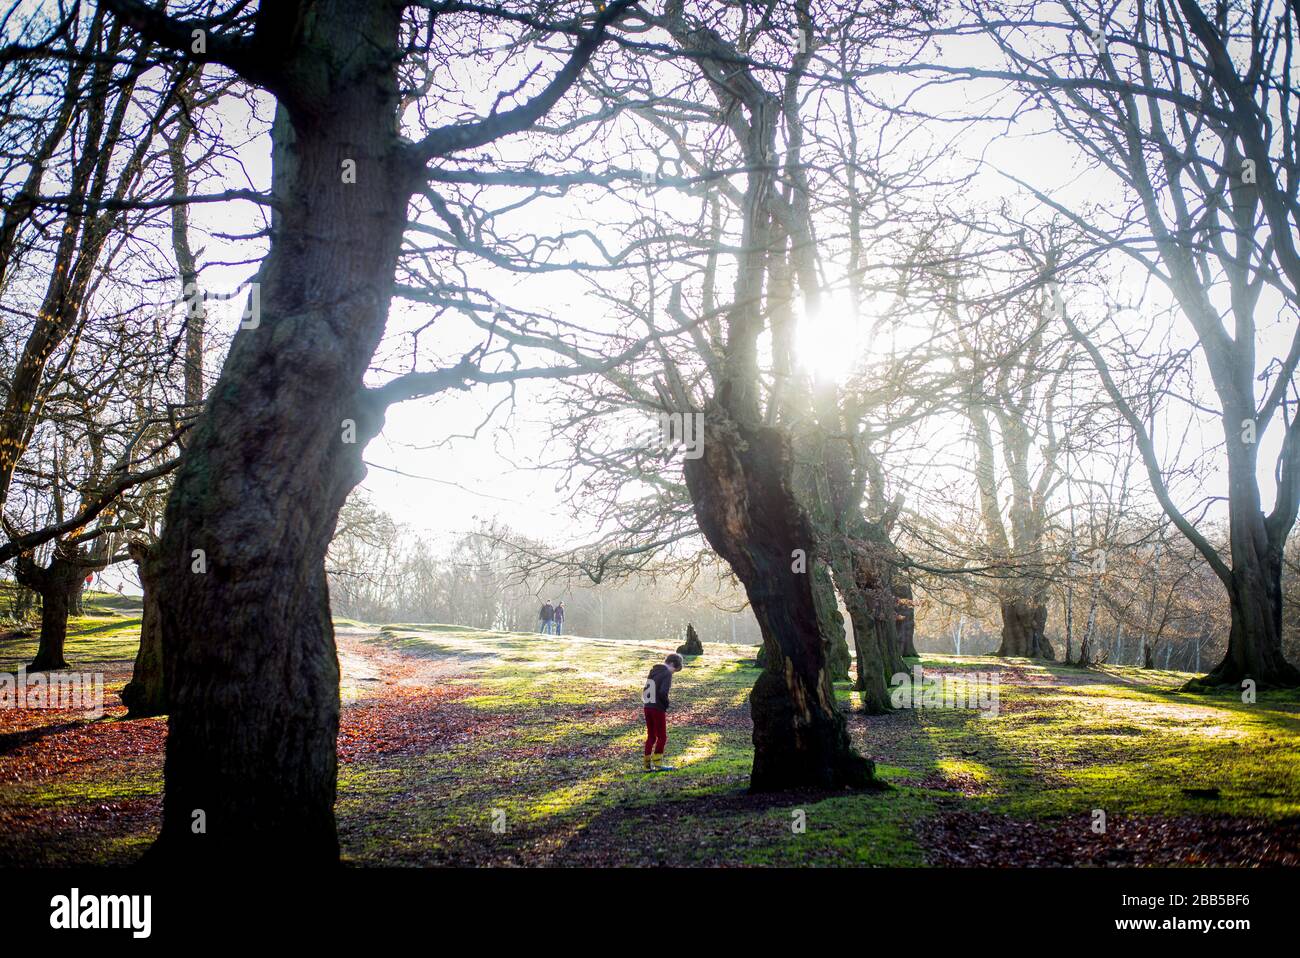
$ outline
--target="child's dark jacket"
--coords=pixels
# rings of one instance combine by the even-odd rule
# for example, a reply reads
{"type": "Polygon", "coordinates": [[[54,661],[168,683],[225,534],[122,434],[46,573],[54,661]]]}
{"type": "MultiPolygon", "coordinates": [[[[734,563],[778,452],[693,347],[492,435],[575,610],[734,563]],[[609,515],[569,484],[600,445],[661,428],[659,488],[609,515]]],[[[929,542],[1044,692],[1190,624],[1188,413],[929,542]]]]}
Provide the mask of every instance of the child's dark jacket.
{"type": "Polygon", "coordinates": [[[647,706],[661,709],[665,711],[669,710],[669,693],[672,681],[673,670],[665,664],[661,663],[655,665],[649,672],[648,679],[654,682],[655,688],[655,693],[653,701],[647,702],[647,706]]]}

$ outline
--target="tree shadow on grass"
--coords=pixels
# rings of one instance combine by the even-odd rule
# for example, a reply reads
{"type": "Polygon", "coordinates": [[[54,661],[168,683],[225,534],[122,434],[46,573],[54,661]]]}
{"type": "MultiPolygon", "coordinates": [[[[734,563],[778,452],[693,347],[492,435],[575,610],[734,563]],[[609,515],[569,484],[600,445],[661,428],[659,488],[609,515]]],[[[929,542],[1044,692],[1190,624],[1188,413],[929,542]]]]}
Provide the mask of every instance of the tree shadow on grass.
{"type": "Polygon", "coordinates": [[[92,626],[81,626],[70,630],[68,634],[69,641],[82,637],[94,635],[105,632],[114,631],[131,628],[138,628],[141,624],[141,618],[114,618],[101,624],[92,626]]]}
{"type": "Polygon", "coordinates": [[[16,732],[0,734],[0,756],[4,756],[24,746],[40,742],[46,737],[82,727],[86,723],[78,721],[44,725],[16,732]]]}

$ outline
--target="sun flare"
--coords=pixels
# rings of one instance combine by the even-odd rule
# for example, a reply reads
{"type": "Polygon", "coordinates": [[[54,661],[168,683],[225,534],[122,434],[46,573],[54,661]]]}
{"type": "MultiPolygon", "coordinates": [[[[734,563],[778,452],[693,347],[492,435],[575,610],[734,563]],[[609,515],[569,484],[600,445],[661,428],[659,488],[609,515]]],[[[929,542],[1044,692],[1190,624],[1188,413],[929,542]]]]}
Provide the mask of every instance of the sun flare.
{"type": "Polygon", "coordinates": [[[818,308],[799,318],[795,339],[795,348],[798,367],[820,382],[842,383],[847,379],[857,364],[864,350],[861,319],[855,318],[852,304],[846,294],[833,294],[823,298],[818,308]]]}

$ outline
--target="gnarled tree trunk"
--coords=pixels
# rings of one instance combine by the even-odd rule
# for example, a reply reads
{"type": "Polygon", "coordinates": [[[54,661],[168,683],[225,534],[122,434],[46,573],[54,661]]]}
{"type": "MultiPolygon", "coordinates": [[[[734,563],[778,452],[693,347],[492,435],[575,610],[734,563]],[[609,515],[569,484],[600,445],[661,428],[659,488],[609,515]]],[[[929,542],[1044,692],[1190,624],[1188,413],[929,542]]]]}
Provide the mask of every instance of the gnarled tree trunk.
{"type": "Polygon", "coordinates": [[[892,640],[883,634],[883,622],[870,603],[868,590],[862,586],[854,556],[846,545],[835,549],[832,567],[837,585],[849,612],[853,632],[857,674],[853,688],[860,693],[861,709],[868,714],[883,714],[890,711],[889,680],[892,675],[882,649],[892,640]]]}
{"type": "MultiPolygon", "coordinates": [[[[893,614],[892,569],[889,560],[895,549],[889,539],[887,516],[870,523],[862,513],[866,473],[839,412],[823,395],[819,400],[821,407],[819,429],[802,434],[803,454],[798,461],[800,485],[810,509],[815,532],[819,536],[833,576],[833,582],[847,608],[853,628],[857,673],[854,687],[860,694],[861,709],[870,714],[882,714],[890,710],[889,685],[892,676],[906,670],[899,655],[893,614]]],[[[882,481],[872,483],[873,501],[880,513],[886,512],[882,500],[882,481]]]]}
{"type": "Polygon", "coordinates": [[[788,439],[775,428],[743,425],[714,411],[707,421],[702,457],[685,461],[685,476],[702,532],[743,583],[762,633],[769,661],[750,695],[755,753],[750,790],[767,791],[806,786],[871,786],[875,784],[873,763],[852,750],[844,718],[836,704],[827,654],[827,638],[821,630],[811,571],[796,572],[792,567],[796,550],[813,555],[814,537],[791,483],[791,464],[788,439]]]}
{"type": "Polygon", "coordinates": [[[827,660],[833,681],[848,681],[852,662],[845,633],[843,616],[839,609],[835,588],[829,568],[823,560],[817,559],[810,570],[813,579],[813,585],[821,631],[827,640],[827,660]]]}
{"type": "Polygon", "coordinates": [[[143,591],[141,634],[131,680],[121,691],[122,703],[128,707],[128,718],[140,718],[165,714],[167,710],[165,689],[158,579],[156,568],[156,549],[136,540],[128,544],[129,553],[136,564],[143,591]]]}
{"type": "MultiPolygon", "coordinates": [[[[828,660],[834,682],[848,680],[852,662],[836,591],[838,583],[832,569],[836,552],[843,550],[833,488],[835,481],[828,468],[828,440],[821,429],[811,425],[793,428],[786,423],[793,457],[792,483],[818,545],[818,554],[808,559],[823,633],[828,639],[828,660]]],[[[783,324],[787,337],[793,326],[792,321],[783,324]]],[[[792,397],[788,389],[785,394],[788,401],[792,397]]]]}
{"type": "Polygon", "coordinates": [[[37,654],[28,669],[32,671],[47,671],[70,668],[64,657],[69,615],[84,586],[85,567],[77,561],[79,556],[76,550],[66,550],[61,545],[56,547],[48,566],[40,568],[30,556],[20,556],[15,562],[15,574],[18,581],[41,597],[41,627],[37,654]]]}
{"type": "Polygon", "coordinates": [[[891,709],[889,690],[894,676],[908,671],[901,656],[894,611],[895,599],[888,556],[893,547],[880,523],[855,523],[854,530],[859,537],[845,542],[843,553],[836,565],[837,580],[853,623],[858,676],[854,687],[860,692],[862,710],[870,714],[883,714],[891,709]]]}
{"type": "Polygon", "coordinates": [[[301,867],[338,861],[335,815],[339,673],[323,560],[344,498],[363,474],[360,451],[380,427],[380,414],[361,397],[363,376],[384,329],[409,198],[421,168],[397,142],[399,4],[325,4],[303,21],[296,70],[311,62],[320,87],[297,90],[307,101],[279,111],[273,131],[273,190],[278,204],[270,250],[261,267],[259,324],[239,330],[204,414],[193,432],[168,503],[156,566],[169,729],[163,826],[151,857],[272,861],[301,867]]]}
{"type": "Polygon", "coordinates": [[[1233,560],[1230,579],[1227,585],[1230,600],[1231,622],[1227,652],[1218,666],[1204,678],[1192,681],[1198,687],[1239,686],[1246,679],[1253,680],[1259,688],[1300,686],[1300,670],[1285,659],[1282,649],[1282,549],[1263,540],[1257,548],[1234,528],[1232,535],[1233,560]]]}
{"type": "Polygon", "coordinates": [[[1003,625],[1001,643],[997,652],[998,656],[1054,659],[1054,651],[1044,632],[1047,616],[1046,604],[1040,596],[1016,594],[1003,599],[1000,604],[1003,625]]]}

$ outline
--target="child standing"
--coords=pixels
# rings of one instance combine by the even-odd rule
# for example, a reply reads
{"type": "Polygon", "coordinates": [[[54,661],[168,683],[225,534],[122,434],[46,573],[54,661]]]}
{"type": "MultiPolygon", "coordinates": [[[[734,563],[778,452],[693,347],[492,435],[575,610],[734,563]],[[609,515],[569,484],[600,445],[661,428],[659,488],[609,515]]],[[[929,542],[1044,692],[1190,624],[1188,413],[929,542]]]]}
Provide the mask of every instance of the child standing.
{"type": "Polygon", "coordinates": [[[648,772],[673,770],[672,766],[663,765],[663,760],[667,734],[666,727],[666,714],[669,707],[669,694],[673,675],[683,668],[683,658],[676,653],[669,653],[662,664],[657,664],[650,670],[644,686],[642,695],[647,732],[647,737],[644,748],[644,770],[648,772]]]}

